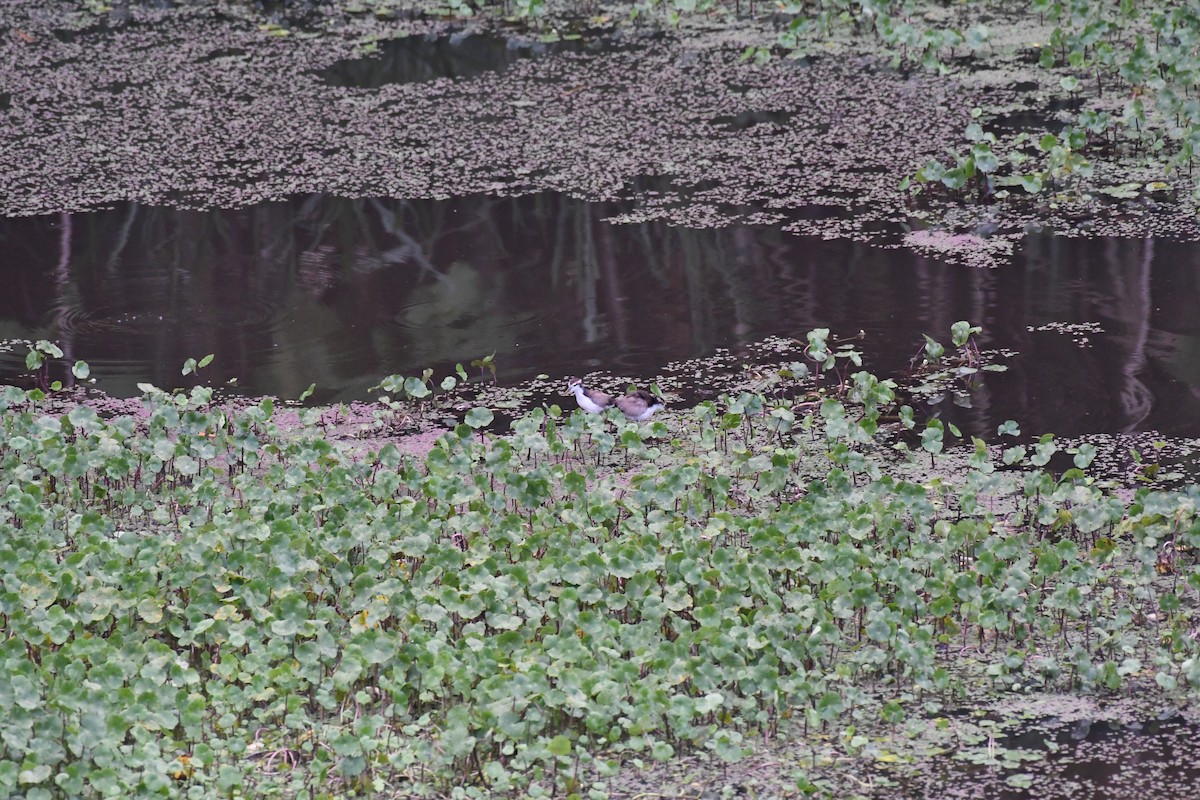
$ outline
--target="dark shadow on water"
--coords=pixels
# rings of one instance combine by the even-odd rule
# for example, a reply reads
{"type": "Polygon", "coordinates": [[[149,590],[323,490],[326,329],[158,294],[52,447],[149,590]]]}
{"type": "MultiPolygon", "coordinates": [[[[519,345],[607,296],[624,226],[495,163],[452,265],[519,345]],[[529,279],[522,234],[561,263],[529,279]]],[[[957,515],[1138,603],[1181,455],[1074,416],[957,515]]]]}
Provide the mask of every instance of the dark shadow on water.
{"type": "Polygon", "coordinates": [[[1044,109],[1028,109],[1006,113],[986,122],[985,128],[998,134],[1026,132],[1037,135],[1047,132],[1057,135],[1066,128],[1067,123],[1059,112],[1068,111],[1072,119],[1081,106],[1081,101],[1058,99],[1050,101],[1044,109]]]}
{"type": "MultiPolygon", "coordinates": [[[[1017,419],[1024,430],[1059,434],[1156,430],[1175,435],[1200,435],[1200,245],[1156,240],[1027,238],[1011,268],[983,270],[944,263],[909,251],[742,226],[697,230],[651,222],[616,226],[603,220],[634,208],[626,202],[590,203],[546,192],[517,198],[475,196],[444,200],[344,199],[318,195],[236,210],[190,211],[128,204],[89,213],[0,220],[0,339],[57,340],[69,361],[88,360],[101,388],[118,395],[135,395],[137,381],[175,387],[185,358],[217,354],[203,377],[216,384],[236,376],[243,391],[295,397],[315,380],[318,400],[362,398],[382,376],[434,367],[441,374],[495,350],[501,383],[515,383],[541,373],[557,377],[597,370],[650,379],[671,362],[710,355],[723,346],[742,359],[742,348],[771,334],[800,338],[816,326],[850,337],[863,329],[868,368],[886,376],[904,374],[927,332],[949,345],[949,326],[963,318],[984,326],[983,346],[1016,350],[1007,373],[988,374],[973,392],[921,408],[922,416],[938,413],[972,433],[988,437],[1005,418],[1017,419]]],[[[25,347],[0,354],[0,380],[23,380],[25,347]]]]}
{"type": "Polygon", "coordinates": [[[559,53],[593,53],[610,52],[623,46],[619,38],[588,34],[551,41],[541,41],[525,37],[505,37],[490,33],[459,32],[451,34],[410,35],[380,42],[375,52],[362,57],[338,61],[318,73],[323,81],[332,86],[371,89],[394,83],[418,83],[441,78],[470,78],[484,73],[502,71],[519,60],[543,57],[559,53]]]}
{"type": "Polygon", "coordinates": [[[714,118],[712,124],[733,131],[745,130],[757,126],[762,126],[774,129],[784,129],[793,117],[793,112],[774,110],[769,111],[750,111],[714,118]]]}

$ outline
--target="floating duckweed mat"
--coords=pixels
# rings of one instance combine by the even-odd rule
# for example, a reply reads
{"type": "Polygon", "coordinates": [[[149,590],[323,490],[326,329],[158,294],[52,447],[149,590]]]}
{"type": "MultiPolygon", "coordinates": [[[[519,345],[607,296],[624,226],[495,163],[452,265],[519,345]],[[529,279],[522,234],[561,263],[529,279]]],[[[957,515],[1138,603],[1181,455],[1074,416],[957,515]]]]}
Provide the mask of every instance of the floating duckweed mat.
{"type": "MultiPolygon", "coordinates": [[[[634,199],[638,207],[614,218],[627,223],[654,218],[694,228],[763,223],[802,233],[901,247],[911,227],[938,227],[908,243],[946,259],[975,264],[1005,264],[1027,221],[1074,227],[1072,215],[1022,207],[1008,210],[998,226],[980,206],[941,202],[917,215],[900,180],[961,141],[972,107],[1019,102],[1016,91],[894,70],[886,52],[856,53],[843,41],[810,59],[756,62],[742,58],[746,46],[771,45],[780,32],[769,20],[724,17],[709,24],[695,14],[674,28],[663,13],[631,22],[627,13],[595,14],[595,27],[553,21],[514,27],[490,15],[468,21],[431,15],[350,13],[332,3],[292,17],[257,13],[254,3],[204,3],[163,10],[140,3],[92,14],[77,4],[0,0],[0,13],[13,35],[0,38],[0,77],[8,104],[0,113],[12,136],[0,159],[0,210],[9,217],[87,210],[127,201],[190,208],[239,208],[300,193],[427,198],[480,193],[519,195],[551,190],[590,200],[634,199]],[[511,51],[532,45],[562,51],[513,61],[511,51]],[[330,85],[330,71],[352,73],[339,85],[330,85]]],[[[1111,214],[1110,233],[1176,232],[1124,211],[1111,214]]]]}
{"type": "Polygon", "coordinates": [[[83,209],[123,200],[194,207],[241,206],[300,192],[426,197],[487,191],[512,195],[552,189],[595,200],[631,195],[644,205],[624,219],[660,218],[697,228],[753,221],[800,232],[907,246],[967,265],[1005,265],[1022,233],[1046,227],[1066,234],[1197,239],[1192,156],[1190,42],[1197,24],[1187,9],[1056,3],[1035,12],[1019,4],[859,6],[822,2],[755,8],[739,2],[572,3],[354,2],[304,5],[200,2],[178,6],[2,0],[9,33],[0,42],[0,113],[13,131],[2,160],[8,180],[0,204],[11,215],[83,209]],[[639,43],[665,32],[664,39],[628,53],[596,52],[599,42],[639,43]],[[547,54],[501,71],[521,48],[545,48],[547,54]],[[336,63],[352,73],[346,86],[329,86],[323,78],[336,63]],[[832,209],[832,220],[807,220],[805,209],[832,209]],[[493,36],[509,40],[503,48],[475,46],[493,36]],[[899,188],[906,178],[922,188],[917,198],[899,188]],[[627,187],[659,179],[661,187],[627,187]]]}
{"type": "MultiPolygon", "coordinates": [[[[942,431],[931,422],[913,455],[876,439],[885,412],[909,422],[890,382],[856,371],[818,397],[739,393],[632,425],[619,418],[536,409],[514,421],[508,436],[488,434],[493,412],[476,406],[424,456],[328,438],[325,409],[302,409],[299,429],[282,430],[270,399],[231,414],[204,388],[172,395],[149,389],[143,414],[104,418],[85,406],[48,414],[41,393],[5,388],[0,463],[0,671],[0,789],[8,795],[262,796],[272,794],[431,796],[620,796],[623,777],[653,762],[732,764],[785,741],[810,755],[789,778],[797,791],[860,792],[846,777],[875,764],[922,760],[954,743],[987,741],[987,732],[929,742],[922,729],[964,730],[955,709],[1028,692],[1136,693],[1182,704],[1200,682],[1196,491],[1138,490],[1123,501],[1085,475],[1095,448],[1073,448],[1074,467],[1056,477],[1040,469],[1058,450],[1051,438],[1005,452],[1000,472],[982,441],[956,457],[942,454],[942,431]]],[[[403,400],[377,407],[380,417],[401,413],[403,400]]]]}
{"type": "MultiPolygon", "coordinates": [[[[838,209],[869,205],[889,220],[897,220],[898,178],[883,168],[933,157],[956,139],[966,117],[955,88],[881,69],[866,72],[830,61],[808,67],[779,63],[763,69],[740,60],[737,41],[690,43],[624,33],[619,51],[563,53],[508,63],[506,47],[493,54],[497,69],[412,83],[387,83],[371,88],[331,86],[322,77],[333,65],[361,56],[361,71],[389,75],[388,39],[439,36],[463,66],[477,64],[464,33],[482,33],[486,24],[328,13],[314,29],[283,35],[235,4],[219,13],[209,7],[162,10],[132,7],[133,21],[88,26],[63,37],[68,17],[20,0],[0,0],[0,13],[28,38],[0,38],[0,81],[12,98],[3,118],[13,135],[1,158],[0,213],[14,216],[89,209],[124,200],[193,208],[238,207],[316,190],[346,196],[441,197],[484,192],[514,196],[549,189],[596,201],[632,195],[653,198],[644,214],[695,227],[726,225],[771,208],[755,220],[779,222],[810,205],[828,203],[838,209]],[[728,118],[757,113],[795,116],[786,130],[729,128],[728,118]],[[813,147],[826,134],[830,147],[813,147]]],[[[508,41],[529,42],[528,32],[508,41]]],[[[355,86],[373,85],[365,74],[355,86]]]]}

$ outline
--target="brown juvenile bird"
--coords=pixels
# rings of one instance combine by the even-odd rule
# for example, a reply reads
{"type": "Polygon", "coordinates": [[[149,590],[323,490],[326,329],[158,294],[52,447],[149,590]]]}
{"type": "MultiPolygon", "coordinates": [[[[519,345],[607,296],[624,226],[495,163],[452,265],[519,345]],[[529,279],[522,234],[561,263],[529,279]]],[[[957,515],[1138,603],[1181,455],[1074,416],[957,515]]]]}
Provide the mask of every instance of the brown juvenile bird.
{"type": "Polygon", "coordinates": [[[579,377],[570,377],[567,388],[576,396],[579,406],[589,413],[601,413],[608,408],[616,406],[630,421],[646,421],[656,412],[664,408],[664,404],[654,395],[644,390],[638,390],[617,398],[602,392],[586,388],[579,377]]]}
{"type": "Polygon", "coordinates": [[[665,408],[664,404],[654,395],[648,391],[639,389],[613,401],[628,420],[641,422],[648,419],[656,412],[665,408]]]}

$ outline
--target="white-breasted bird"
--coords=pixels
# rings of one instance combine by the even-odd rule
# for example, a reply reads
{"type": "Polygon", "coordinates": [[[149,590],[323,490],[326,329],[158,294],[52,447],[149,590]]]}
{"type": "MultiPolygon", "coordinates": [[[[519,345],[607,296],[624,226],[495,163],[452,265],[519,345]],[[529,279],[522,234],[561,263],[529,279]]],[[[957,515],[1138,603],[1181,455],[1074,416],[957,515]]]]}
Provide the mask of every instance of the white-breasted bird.
{"type": "Polygon", "coordinates": [[[568,381],[568,390],[574,394],[580,407],[590,413],[597,414],[614,405],[614,399],[606,393],[584,387],[581,379],[577,377],[571,377],[568,381]]]}

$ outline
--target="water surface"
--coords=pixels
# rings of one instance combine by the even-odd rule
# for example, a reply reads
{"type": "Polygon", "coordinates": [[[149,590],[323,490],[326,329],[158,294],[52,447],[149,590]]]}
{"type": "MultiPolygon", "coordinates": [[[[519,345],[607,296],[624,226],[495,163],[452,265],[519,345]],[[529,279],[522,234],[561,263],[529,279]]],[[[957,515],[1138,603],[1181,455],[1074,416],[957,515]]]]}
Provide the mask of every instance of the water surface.
{"type": "MultiPolygon", "coordinates": [[[[958,408],[945,401],[947,415],[982,434],[1011,417],[1027,430],[1060,434],[1151,430],[1200,436],[1200,247],[1160,240],[1076,239],[1034,234],[1022,244],[1012,267],[988,270],[945,264],[908,250],[794,235],[767,227],[683,228],[652,222],[616,226],[605,219],[631,210],[626,203],[589,203],[552,192],[516,198],[473,196],[444,200],[348,199],[315,195],[235,210],[193,211],[125,204],[93,212],[0,220],[0,339],[53,339],[71,360],[88,360],[101,389],[131,396],[141,380],[174,387],[185,358],[217,354],[205,376],[211,383],[237,378],[243,391],[295,397],[315,380],[320,401],[362,398],[385,374],[440,370],[495,352],[501,383],[515,383],[543,372],[556,378],[598,370],[645,380],[671,362],[739,348],[769,335],[800,337],[816,326],[849,336],[864,330],[868,367],[888,376],[903,373],[928,332],[948,343],[951,323],[964,318],[985,326],[983,346],[1013,350],[1008,373],[990,375],[958,408]]],[[[23,345],[0,355],[0,380],[19,381],[25,373],[23,345]]]]}
{"type": "Polygon", "coordinates": [[[1005,748],[1042,754],[1043,759],[1024,762],[1018,769],[979,765],[951,759],[935,759],[930,769],[895,796],[945,797],[954,800],[1096,800],[1100,798],[1136,798],[1140,800],[1193,797],[1200,782],[1200,748],[1197,743],[1198,725],[1180,718],[1139,722],[1079,721],[1066,724],[1031,726],[1029,731],[997,741],[999,760],[1005,748]]]}

